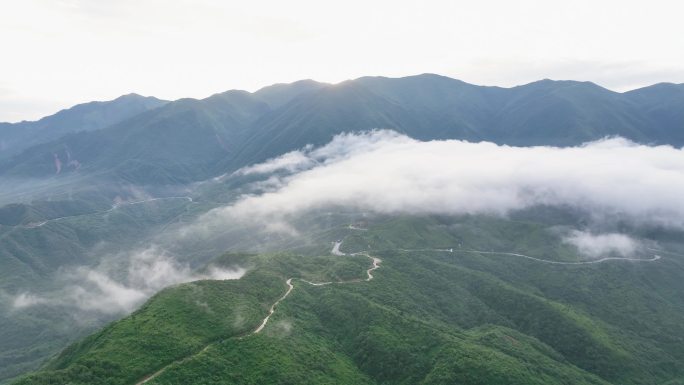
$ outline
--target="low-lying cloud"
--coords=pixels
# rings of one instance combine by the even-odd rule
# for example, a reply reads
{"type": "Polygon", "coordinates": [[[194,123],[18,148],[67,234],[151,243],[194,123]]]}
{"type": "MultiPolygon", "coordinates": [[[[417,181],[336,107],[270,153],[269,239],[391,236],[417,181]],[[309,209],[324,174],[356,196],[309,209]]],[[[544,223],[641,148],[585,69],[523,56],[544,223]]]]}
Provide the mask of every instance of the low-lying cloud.
{"type": "Polygon", "coordinates": [[[382,213],[437,214],[501,214],[538,205],[562,205],[580,208],[597,216],[617,216],[638,222],[684,228],[684,151],[670,146],[654,146],[640,145],[621,138],[610,138],[571,148],[504,146],[486,142],[473,143],[456,140],[421,142],[389,130],[379,130],[360,134],[341,134],[324,147],[303,149],[239,171],[246,174],[279,172],[260,186],[261,194],[244,196],[231,206],[215,209],[206,214],[184,233],[189,234],[195,229],[217,226],[228,221],[245,220],[253,223],[259,220],[271,229],[286,230],[291,216],[329,206],[347,206],[382,213]]]}
{"type": "Polygon", "coordinates": [[[580,253],[591,258],[595,258],[607,255],[616,255],[622,257],[633,257],[641,248],[640,242],[624,234],[616,233],[594,234],[590,232],[576,230],[572,230],[567,236],[563,238],[563,241],[576,247],[580,253]]]}
{"type": "Polygon", "coordinates": [[[243,268],[224,269],[213,266],[203,273],[196,273],[187,265],[179,263],[156,247],[150,248],[130,254],[124,274],[116,274],[115,268],[104,262],[99,268],[93,269],[83,267],[64,272],[61,278],[65,283],[64,288],[57,293],[41,295],[26,292],[18,294],[13,301],[13,308],[18,309],[39,305],[47,305],[71,307],[84,311],[91,311],[104,314],[118,314],[131,312],[149,297],[165,287],[181,283],[205,279],[223,280],[240,278],[245,272],[243,268]]]}
{"type": "Polygon", "coordinates": [[[311,166],[316,163],[308,153],[311,148],[310,146],[301,151],[293,151],[280,156],[267,162],[245,167],[235,172],[235,174],[240,175],[265,174],[280,171],[293,172],[302,170],[311,166]]]}

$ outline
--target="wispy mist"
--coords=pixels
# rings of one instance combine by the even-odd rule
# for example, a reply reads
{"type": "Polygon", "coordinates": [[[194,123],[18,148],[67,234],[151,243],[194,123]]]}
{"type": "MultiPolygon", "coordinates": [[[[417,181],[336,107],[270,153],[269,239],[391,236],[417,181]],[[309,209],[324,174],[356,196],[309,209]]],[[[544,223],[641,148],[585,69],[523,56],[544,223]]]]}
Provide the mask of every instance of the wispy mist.
{"type": "Polygon", "coordinates": [[[576,247],[581,254],[593,258],[612,254],[622,257],[632,257],[642,247],[639,241],[625,234],[615,233],[595,234],[588,232],[575,230],[562,239],[563,241],[576,247]]]}
{"type": "Polygon", "coordinates": [[[382,213],[437,214],[501,214],[538,205],[562,205],[580,208],[599,218],[616,215],[637,223],[655,224],[681,228],[684,224],[684,151],[670,146],[653,146],[639,145],[620,138],[611,138],[572,148],[502,146],[487,142],[473,143],[455,140],[421,142],[388,130],[380,130],[367,133],[339,135],[327,145],[314,149],[309,147],[239,171],[239,173],[263,173],[268,179],[259,186],[263,193],[244,196],[233,205],[212,210],[186,229],[185,234],[235,221],[261,222],[266,229],[277,231],[294,231],[289,226],[292,216],[328,206],[346,206],[382,213]]]}
{"type": "MultiPolygon", "coordinates": [[[[159,239],[167,250],[180,250],[174,244],[194,245],[208,239],[223,239],[227,230],[248,238],[254,236],[253,228],[283,236],[298,235],[297,223],[302,214],[332,207],[344,207],[365,212],[392,214],[484,214],[505,215],[509,212],[539,205],[563,205],[581,209],[592,214],[595,220],[618,217],[638,224],[655,224],[682,229],[684,223],[684,150],[666,146],[639,145],[620,138],[607,139],[572,148],[500,146],[492,143],[472,143],[454,140],[421,142],[388,130],[380,130],[366,133],[338,135],[328,144],[318,148],[308,147],[239,171],[235,174],[259,176],[263,179],[254,184],[258,193],[244,195],[231,205],[211,210],[192,223],[159,239]]],[[[53,297],[21,292],[14,300],[15,308],[49,304],[57,304],[106,313],[128,312],[161,288],[178,283],[207,278],[228,279],[240,277],[244,271],[211,270],[201,276],[155,247],[129,254],[124,275],[104,265],[94,269],[75,269],[63,274],[66,289],[53,297]]],[[[571,232],[563,239],[589,257],[607,254],[631,255],[640,247],[638,242],[613,230],[606,233],[571,232]]],[[[233,236],[230,242],[240,242],[233,236]]],[[[220,250],[231,247],[224,244],[220,250]]]]}
{"type": "Polygon", "coordinates": [[[266,162],[242,168],[234,174],[240,175],[263,174],[279,171],[296,172],[311,166],[316,163],[309,153],[311,149],[310,146],[301,151],[292,151],[266,162]]]}
{"type": "Polygon", "coordinates": [[[82,267],[62,272],[60,279],[64,281],[64,288],[58,292],[47,294],[20,293],[13,299],[13,307],[17,309],[40,305],[62,306],[71,307],[84,311],[91,311],[106,314],[117,314],[131,312],[153,294],[166,287],[181,283],[205,279],[215,279],[220,280],[240,278],[246,271],[241,268],[227,269],[211,266],[202,274],[195,273],[188,265],[180,263],[156,247],[150,248],[129,254],[126,268],[122,275],[111,262],[122,257],[118,256],[106,260],[96,269],[82,267]]]}

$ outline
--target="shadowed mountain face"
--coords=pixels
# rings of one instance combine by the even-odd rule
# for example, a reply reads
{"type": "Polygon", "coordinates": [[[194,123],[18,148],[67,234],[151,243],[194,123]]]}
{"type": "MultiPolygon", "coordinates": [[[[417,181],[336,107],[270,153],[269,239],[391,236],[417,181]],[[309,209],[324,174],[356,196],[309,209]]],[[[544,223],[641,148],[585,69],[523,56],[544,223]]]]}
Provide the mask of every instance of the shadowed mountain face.
{"type": "MultiPolygon", "coordinates": [[[[661,84],[625,93],[617,93],[587,82],[544,80],[513,88],[483,87],[436,75],[427,74],[403,78],[366,77],[333,85],[323,84],[308,80],[266,87],[254,93],[231,91],[200,100],[182,99],[132,117],[133,113],[117,115],[121,122],[117,123],[112,111],[95,116],[109,117],[92,124],[92,113],[83,118],[80,131],[64,129],[60,132],[71,134],[30,148],[0,165],[0,173],[7,175],[41,177],[72,172],[87,173],[111,173],[118,178],[133,182],[172,184],[205,179],[311,144],[323,144],[341,132],[389,128],[422,140],[457,139],[524,146],[535,145],[571,146],[608,136],[622,136],[640,143],[684,145],[684,85],[661,84]],[[114,124],[99,130],[109,122],[114,124]]],[[[68,112],[94,107],[87,104],[42,120],[54,120],[68,112]]],[[[144,99],[147,106],[163,103],[144,99]]],[[[40,139],[54,139],[58,134],[52,133],[40,139]]],[[[13,124],[6,132],[17,131],[13,124]]],[[[140,98],[127,95],[121,99],[140,98]]]]}
{"type": "Polygon", "coordinates": [[[145,97],[135,94],[128,94],[108,102],[92,102],[78,105],[33,122],[26,121],[14,124],[6,123],[0,123],[0,158],[6,158],[19,153],[23,150],[32,146],[54,140],[66,134],[84,131],[90,131],[100,129],[122,121],[136,115],[163,105],[168,102],[152,97],[145,97]]]}

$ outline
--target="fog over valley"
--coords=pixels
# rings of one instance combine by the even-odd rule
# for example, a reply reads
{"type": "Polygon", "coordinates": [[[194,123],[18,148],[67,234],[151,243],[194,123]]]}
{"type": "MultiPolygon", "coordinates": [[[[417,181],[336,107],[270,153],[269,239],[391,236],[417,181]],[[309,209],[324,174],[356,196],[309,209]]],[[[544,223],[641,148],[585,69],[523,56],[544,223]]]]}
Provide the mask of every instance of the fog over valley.
{"type": "Polygon", "coordinates": [[[199,99],[164,100],[130,93],[109,101],[84,103],[36,121],[0,124],[0,384],[245,384],[559,384],[613,385],[675,384],[684,378],[684,296],[684,86],[665,82],[618,93],[587,81],[545,79],[509,88],[475,85],[441,75],[427,73],[398,78],[367,76],[332,84],[306,80],[268,86],[255,91],[230,90],[199,99]]]}
{"type": "Polygon", "coordinates": [[[684,205],[680,197],[684,194],[684,150],[668,146],[640,145],[621,138],[609,138],[570,148],[501,146],[488,142],[473,143],[455,140],[421,142],[389,130],[378,130],[364,133],[339,135],[325,146],[294,151],[260,164],[247,167],[236,172],[240,175],[267,174],[268,178],[256,183],[260,189],[259,194],[247,194],[230,206],[214,209],[200,218],[194,226],[201,227],[214,222],[250,219],[262,219],[267,226],[304,212],[329,206],[349,206],[361,210],[383,213],[434,214],[491,214],[504,215],[508,212],[538,205],[569,206],[586,211],[597,221],[607,217],[621,216],[637,224],[659,225],[681,229],[684,224],[684,205]]]}

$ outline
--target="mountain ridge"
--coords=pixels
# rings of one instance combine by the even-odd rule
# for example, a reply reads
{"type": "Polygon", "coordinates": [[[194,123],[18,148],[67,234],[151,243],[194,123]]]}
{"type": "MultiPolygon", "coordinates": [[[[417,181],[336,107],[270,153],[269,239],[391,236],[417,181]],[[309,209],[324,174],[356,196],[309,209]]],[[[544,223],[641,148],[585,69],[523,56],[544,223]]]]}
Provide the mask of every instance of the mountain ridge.
{"type": "MultiPolygon", "coordinates": [[[[66,135],[38,144],[0,162],[0,234],[0,305],[9,311],[0,313],[0,382],[33,369],[68,344],[121,315],[84,310],[87,325],[73,326],[74,297],[67,290],[59,299],[62,272],[81,268],[107,272],[115,282],[128,282],[126,255],[149,243],[170,246],[183,271],[198,268],[229,248],[259,253],[287,250],[301,254],[253,256],[239,264],[269,277],[253,292],[272,291],[267,297],[241,298],[239,290],[231,295],[250,316],[240,329],[222,322],[228,318],[214,314],[200,330],[193,330],[193,318],[169,318],[169,302],[190,315],[203,302],[226,316],[222,291],[233,284],[202,283],[176,286],[162,292],[132,316],[75,345],[26,383],[45,383],[57,378],[84,383],[103,383],[93,378],[115,372],[122,383],[132,383],[170,365],[153,383],[192,383],[197,367],[211,367],[214,378],[234,378],[236,383],[267,383],[275,378],[291,378],[293,383],[315,383],[342,376],[350,383],[469,383],[462,373],[478,373],[479,378],[506,384],[506,374],[516,372],[517,383],[653,383],[655,379],[672,382],[684,375],[676,365],[684,356],[680,343],[682,311],[681,289],[681,231],[653,228],[638,230],[618,221],[607,228],[671,246],[671,254],[627,261],[605,258],[591,264],[576,264],[580,257],[560,237],[559,228],[585,229],[588,220],[582,212],[536,208],[508,219],[481,217],[379,218],[352,210],[317,212],[295,221],[305,236],[293,239],[261,234],[240,221],[222,224],[215,235],[174,244],[174,234],[209,211],[268,190],[270,181],[282,174],[232,175],[231,171],[311,145],[323,145],[338,134],[386,127],[419,140],[459,139],[522,146],[544,145],[571,146],[608,135],[620,135],[645,144],[684,142],[684,85],[662,84],[620,94],[588,82],[542,80],[515,88],[483,87],[437,75],[427,74],[404,78],[366,77],[331,85],[308,80],[271,86],[254,92],[231,90],[200,99],[184,98],[147,109],[101,129],[73,124],[66,135]],[[383,289],[366,291],[364,284],[297,288],[278,307],[263,334],[242,344],[232,338],[254,327],[281,294],[286,277],[298,277],[315,282],[356,280],[368,267],[329,252],[329,241],[344,239],[344,251],[351,255],[372,249],[384,262],[372,284],[383,289]],[[158,320],[172,331],[182,327],[186,341],[171,341],[158,334],[158,320]],[[276,377],[249,366],[267,363],[282,369],[276,377]],[[144,357],[150,345],[159,346],[160,357],[144,357]],[[233,368],[243,368],[254,376],[244,380],[233,368]],[[211,345],[212,356],[191,354],[211,345]],[[141,340],[130,353],[123,341],[141,340]],[[320,275],[306,275],[306,268],[321,268],[320,275]],[[321,351],[326,353],[319,362],[307,359],[321,351]],[[305,373],[311,378],[288,377],[292,372],[305,373]],[[472,250],[453,253],[462,244],[472,250]]],[[[138,293],[153,294],[134,285],[138,293]]]]}
{"type": "Polygon", "coordinates": [[[660,84],[622,93],[609,90],[591,82],[542,80],[510,88],[479,86],[436,74],[423,74],[400,78],[364,77],[335,84],[328,84],[307,80],[269,86],[253,92],[231,90],[200,99],[180,99],[99,129],[74,133],[30,147],[8,159],[0,160],[0,175],[43,177],[60,173],[54,166],[56,156],[64,164],[70,162],[72,154],[79,162],[79,170],[68,170],[82,173],[112,171],[133,182],[145,180],[153,173],[160,174],[155,183],[182,183],[210,178],[312,144],[323,144],[339,133],[384,128],[392,129],[420,140],[455,139],[521,146],[543,145],[572,146],[609,136],[621,136],[640,143],[684,146],[684,85],[660,84]],[[163,140],[151,132],[164,132],[163,140]],[[199,168],[200,172],[192,173],[188,166],[199,168]],[[131,137],[130,141],[121,141],[120,133],[124,138],[131,137]]]}
{"type": "Polygon", "coordinates": [[[129,93],[108,101],[95,101],[79,104],[34,121],[23,121],[15,123],[0,123],[0,159],[16,154],[33,145],[44,143],[70,133],[81,131],[91,131],[106,127],[146,111],[162,106],[168,102],[154,97],[146,97],[133,93],[129,93]]]}

